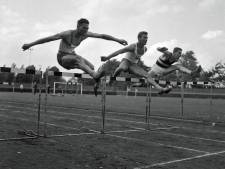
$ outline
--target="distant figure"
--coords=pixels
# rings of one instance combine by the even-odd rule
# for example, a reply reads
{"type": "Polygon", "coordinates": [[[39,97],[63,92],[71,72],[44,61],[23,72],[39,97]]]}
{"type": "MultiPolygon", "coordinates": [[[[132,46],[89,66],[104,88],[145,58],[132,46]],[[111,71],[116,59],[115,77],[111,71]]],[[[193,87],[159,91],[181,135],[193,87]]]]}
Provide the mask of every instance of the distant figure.
{"type": "Polygon", "coordinates": [[[20,87],[20,92],[23,93],[23,91],[24,87],[22,83],[21,83],[19,87],[20,87]]]}
{"type": "Polygon", "coordinates": [[[94,65],[84,58],[76,53],[74,49],[79,46],[82,41],[90,37],[93,38],[99,38],[107,40],[111,40],[119,43],[123,45],[127,45],[127,41],[120,39],[114,37],[106,34],[101,34],[90,32],[88,31],[89,27],[89,21],[86,19],[82,18],[77,21],[77,28],[73,30],[69,30],[56,34],[52,36],[46,37],[27,44],[24,44],[22,47],[23,50],[26,50],[33,46],[44,43],[61,39],[57,57],[58,63],[64,68],[69,70],[72,69],[80,69],[87,73],[92,77],[93,77],[96,82],[96,84],[94,88],[95,93],[97,93],[98,86],[99,80],[104,73],[104,67],[100,67],[100,68],[96,73],[94,70],[94,65]]]}
{"type": "Polygon", "coordinates": [[[33,84],[33,94],[35,95],[37,92],[37,84],[36,80],[33,84]]]}
{"type": "Polygon", "coordinates": [[[48,83],[47,90],[48,95],[50,92],[50,85],[48,83]]]}
{"type": "MultiPolygon", "coordinates": [[[[137,38],[138,38],[138,42],[131,44],[121,49],[114,52],[107,56],[102,56],[101,59],[102,61],[106,61],[120,54],[126,53],[125,57],[122,60],[119,66],[115,71],[111,79],[115,78],[121,71],[127,71],[137,76],[146,78],[148,82],[149,83],[159,90],[159,94],[168,93],[171,91],[171,88],[165,87],[166,88],[161,87],[158,83],[156,83],[152,77],[148,75],[148,72],[138,65],[138,61],[139,62],[141,57],[144,55],[147,50],[146,44],[148,39],[148,33],[144,31],[140,31],[142,32],[139,32],[137,38]]],[[[108,83],[112,83],[112,81],[111,81],[108,83]]]]}

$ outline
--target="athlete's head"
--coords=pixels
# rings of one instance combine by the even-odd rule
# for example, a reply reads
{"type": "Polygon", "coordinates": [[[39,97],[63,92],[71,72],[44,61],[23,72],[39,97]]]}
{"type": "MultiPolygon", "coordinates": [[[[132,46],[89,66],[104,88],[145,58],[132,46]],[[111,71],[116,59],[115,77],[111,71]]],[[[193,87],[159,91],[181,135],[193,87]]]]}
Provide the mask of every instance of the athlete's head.
{"type": "Polygon", "coordinates": [[[82,18],[78,20],[77,23],[77,27],[78,33],[83,34],[87,33],[87,32],[89,28],[89,21],[87,19],[83,18],[82,18]]]}
{"type": "Polygon", "coordinates": [[[182,51],[183,50],[179,47],[175,47],[173,50],[173,55],[176,60],[177,60],[181,57],[182,51]]]}
{"type": "Polygon", "coordinates": [[[138,33],[138,42],[143,45],[145,45],[147,43],[148,37],[148,33],[146,31],[142,31],[138,33]]]}

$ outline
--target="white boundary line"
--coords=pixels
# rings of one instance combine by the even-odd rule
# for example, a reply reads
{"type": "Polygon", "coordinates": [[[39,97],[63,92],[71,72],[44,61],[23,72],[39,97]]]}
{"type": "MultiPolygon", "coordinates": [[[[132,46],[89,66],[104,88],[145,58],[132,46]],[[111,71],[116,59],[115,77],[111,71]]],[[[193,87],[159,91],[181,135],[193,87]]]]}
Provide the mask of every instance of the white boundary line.
{"type": "Polygon", "coordinates": [[[174,160],[165,162],[157,163],[150,165],[142,166],[133,168],[136,169],[147,169],[153,167],[160,166],[164,166],[166,165],[180,162],[187,161],[191,160],[196,159],[207,157],[214,156],[218,155],[223,154],[225,153],[225,149],[224,151],[215,152],[213,153],[209,153],[205,154],[192,157],[179,159],[178,160],[174,160]]]}
{"type": "Polygon", "coordinates": [[[0,139],[0,141],[4,142],[5,141],[17,141],[31,139],[35,139],[39,138],[35,136],[33,137],[29,136],[31,137],[16,137],[10,138],[0,139]]]}
{"type": "Polygon", "coordinates": [[[187,138],[200,140],[209,141],[220,143],[225,143],[225,140],[221,140],[211,139],[199,137],[189,136],[181,134],[177,134],[163,131],[159,131],[159,132],[164,134],[176,136],[180,137],[184,137],[187,138]]]}
{"type": "Polygon", "coordinates": [[[89,135],[99,134],[101,132],[95,133],[97,132],[93,132],[89,133],[76,133],[78,134],[74,133],[76,134],[71,133],[67,134],[63,134],[59,135],[61,134],[57,135],[50,135],[46,137],[48,138],[59,137],[72,136],[76,136],[89,135]]]}
{"type": "Polygon", "coordinates": [[[123,132],[123,131],[128,132],[136,131],[143,132],[149,132],[157,130],[169,130],[174,128],[176,127],[172,127],[168,128],[170,127],[166,128],[160,128],[162,127],[157,128],[148,130],[143,128],[133,128],[137,130],[131,130],[133,129],[129,130],[123,130],[119,131],[121,130],[115,131],[109,131],[105,133],[107,134],[108,133],[123,132]]]}
{"type": "Polygon", "coordinates": [[[158,146],[169,147],[177,149],[181,149],[183,150],[195,152],[200,153],[205,153],[203,154],[209,153],[209,152],[198,150],[184,147],[178,146],[169,145],[155,142],[151,141],[146,141],[139,139],[128,137],[120,136],[111,134],[107,134],[106,132],[106,135],[113,137],[119,138],[122,139],[129,140],[137,142],[141,142],[147,144],[145,143],[149,144],[153,144],[158,146]]]}

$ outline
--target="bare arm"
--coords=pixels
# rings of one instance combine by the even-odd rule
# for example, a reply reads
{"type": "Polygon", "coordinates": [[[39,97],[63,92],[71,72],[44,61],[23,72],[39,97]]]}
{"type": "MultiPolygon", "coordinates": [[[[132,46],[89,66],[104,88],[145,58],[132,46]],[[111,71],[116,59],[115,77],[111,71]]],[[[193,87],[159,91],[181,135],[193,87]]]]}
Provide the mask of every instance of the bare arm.
{"type": "Polygon", "coordinates": [[[42,38],[30,43],[26,44],[25,43],[22,47],[23,50],[26,50],[33,46],[40,44],[46,43],[52,41],[59,40],[57,39],[61,39],[70,31],[64,31],[66,32],[59,33],[48,37],[42,38]]]}
{"type": "Polygon", "coordinates": [[[107,40],[111,40],[119,43],[123,45],[127,45],[128,44],[126,40],[122,39],[119,39],[114,37],[110,35],[104,34],[100,34],[89,32],[87,33],[87,37],[99,38],[107,40]]]}
{"type": "Polygon", "coordinates": [[[166,54],[170,55],[172,53],[168,51],[168,48],[164,47],[158,47],[157,49],[158,51],[163,53],[166,54]]]}
{"type": "Polygon", "coordinates": [[[105,56],[101,57],[101,60],[104,61],[110,60],[112,58],[118,55],[123,53],[130,52],[134,51],[134,45],[130,45],[126,47],[125,47],[114,52],[107,56],[105,56]]]}

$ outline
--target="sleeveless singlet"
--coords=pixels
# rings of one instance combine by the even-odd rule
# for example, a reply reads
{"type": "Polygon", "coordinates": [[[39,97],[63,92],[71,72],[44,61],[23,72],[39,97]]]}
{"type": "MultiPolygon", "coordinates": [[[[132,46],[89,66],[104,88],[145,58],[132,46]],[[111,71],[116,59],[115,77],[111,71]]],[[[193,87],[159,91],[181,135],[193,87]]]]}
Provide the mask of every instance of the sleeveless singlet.
{"type": "Polygon", "coordinates": [[[139,54],[137,48],[137,42],[135,45],[135,51],[133,52],[127,52],[125,58],[131,62],[137,64],[140,59],[140,57],[144,55],[146,51],[146,47],[144,45],[144,50],[143,54],[139,54]]]}
{"type": "Polygon", "coordinates": [[[176,62],[176,60],[172,57],[172,53],[168,54],[164,54],[160,56],[156,62],[157,65],[163,68],[167,68],[171,66],[172,64],[176,62]]]}

